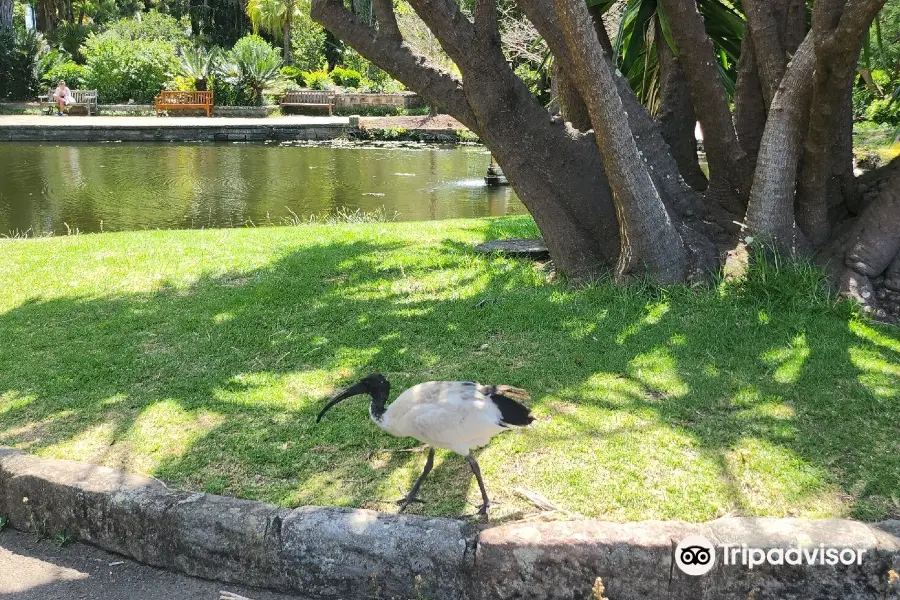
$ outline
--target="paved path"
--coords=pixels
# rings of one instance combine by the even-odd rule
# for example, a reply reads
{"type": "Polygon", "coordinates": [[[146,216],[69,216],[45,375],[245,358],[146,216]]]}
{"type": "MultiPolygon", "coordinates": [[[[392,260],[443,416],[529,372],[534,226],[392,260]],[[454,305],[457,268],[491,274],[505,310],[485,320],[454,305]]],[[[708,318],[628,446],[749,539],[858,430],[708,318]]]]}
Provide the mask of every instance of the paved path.
{"type": "Polygon", "coordinates": [[[59,117],[52,115],[0,115],[0,126],[44,126],[56,128],[63,126],[85,126],[109,128],[122,127],[146,127],[150,128],[169,127],[253,126],[349,125],[349,117],[288,116],[264,118],[210,117],[167,117],[141,116],[75,116],[59,117]]]}
{"type": "Polygon", "coordinates": [[[82,544],[74,544],[60,549],[47,540],[38,541],[31,535],[9,530],[0,533],[0,600],[218,600],[222,591],[228,591],[252,600],[305,600],[297,596],[289,596],[222,583],[187,577],[145,566],[82,544]]]}

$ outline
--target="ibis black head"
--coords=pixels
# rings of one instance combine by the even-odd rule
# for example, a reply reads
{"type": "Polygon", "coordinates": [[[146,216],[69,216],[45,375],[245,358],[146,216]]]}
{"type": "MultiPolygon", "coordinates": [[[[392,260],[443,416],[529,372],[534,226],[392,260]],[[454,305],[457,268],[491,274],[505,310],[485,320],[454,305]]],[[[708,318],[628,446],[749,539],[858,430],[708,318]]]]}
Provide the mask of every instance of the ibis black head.
{"type": "Polygon", "coordinates": [[[390,390],[390,385],[387,379],[379,373],[374,373],[367,376],[357,383],[340,393],[327,403],[317,417],[317,424],[327,411],[335,405],[344,400],[353,396],[364,394],[369,394],[372,399],[372,413],[383,413],[384,409],[384,405],[387,400],[390,390]]]}

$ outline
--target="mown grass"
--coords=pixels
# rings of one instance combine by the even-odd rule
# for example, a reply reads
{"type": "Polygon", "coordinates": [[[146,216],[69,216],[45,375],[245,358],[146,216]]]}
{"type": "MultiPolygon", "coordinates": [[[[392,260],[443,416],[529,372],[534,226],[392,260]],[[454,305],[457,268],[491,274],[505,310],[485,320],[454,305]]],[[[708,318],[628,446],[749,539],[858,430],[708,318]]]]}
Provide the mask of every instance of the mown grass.
{"type": "MultiPolygon", "coordinates": [[[[513,492],[518,486],[539,492],[566,510],[610,520],[661,519],[705,520],[728,514],[819,517],[845,515],[871,520],[900,516],[900,329],[871,324],[826,296],[816,270],[759,268],[743,283],[722,283],[706,289],[594,286],[577,291],[547,280],[547,271],[529,262],[476,255],[470,244],[485,239],[535,233],[530,218],[112,234],[0,241],[0,442],[43,455],[91,461],[153,475],[174,486],[263,500],[285,506],[314,504],[396,509],[377,500],[398,498],[422,469],[424,454],[394,451],[418,446],[414,440],[390,438],[370,422],[363,399],[347,401],[316,426],[314,416],[335,390],[374,370],[384,372],[398,390],[423,380],[462,378],[527,387],[538,419],[531,429],[503,434],[478,454],[489,491],[499,503],[491,519],[513,518],[535,510],[513,492]]],[[[427,503],[411,509],[433,515],[462,515],[479,494],[463,459],[439,452],[435,469],[421,492],[427,503]]]]}

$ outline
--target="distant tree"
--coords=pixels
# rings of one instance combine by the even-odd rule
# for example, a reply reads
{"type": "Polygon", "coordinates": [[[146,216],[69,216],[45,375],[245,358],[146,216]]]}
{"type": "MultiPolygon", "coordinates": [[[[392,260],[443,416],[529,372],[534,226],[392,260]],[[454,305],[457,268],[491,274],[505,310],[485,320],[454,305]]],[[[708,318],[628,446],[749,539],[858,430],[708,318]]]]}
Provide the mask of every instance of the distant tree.
{"type": "Polygon", "coordinates": [[[298,8],[295,0],[249,0],[247,4],[247,13],[253,25],[254,34],[262,30],[270,34],[282,42],[283,48],[282,61],[287,65],[292,65],[292,25],[298,8]]]}

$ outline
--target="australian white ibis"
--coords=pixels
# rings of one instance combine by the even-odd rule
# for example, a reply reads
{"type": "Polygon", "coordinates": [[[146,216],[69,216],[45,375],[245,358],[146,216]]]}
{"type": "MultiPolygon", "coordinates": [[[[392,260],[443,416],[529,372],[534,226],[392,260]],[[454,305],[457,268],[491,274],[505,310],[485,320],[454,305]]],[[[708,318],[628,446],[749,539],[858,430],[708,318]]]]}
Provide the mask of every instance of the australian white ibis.
{"type": "Polygon", "coordinates": [[[534,420],[527,407],[515,400],[530,398],[525,390],[509,386],[486,386],[470,381],[434,381],[418,384],[404,391],[387,407],[391,384],[384,376],[376,373],[368,376],[336,396],[322,409],[317,418],[317,424],[329,409],[343,400],[356,395],[367,394],[371,396],[370,417],[381,428],[394,436],[415,438],[430,447],[424,470],[409,493],[399,501],[401,513],[412,502],[417,500],[416,495],[422,483],[432,468],[435,448],[450,450],[466,458],[478,482],[483,502],[477,513],[486,514],[490,504],[478,463],[471,454],[472,449],[487,445],[493,436],[510,428],[527,426],[534,420]]]}

